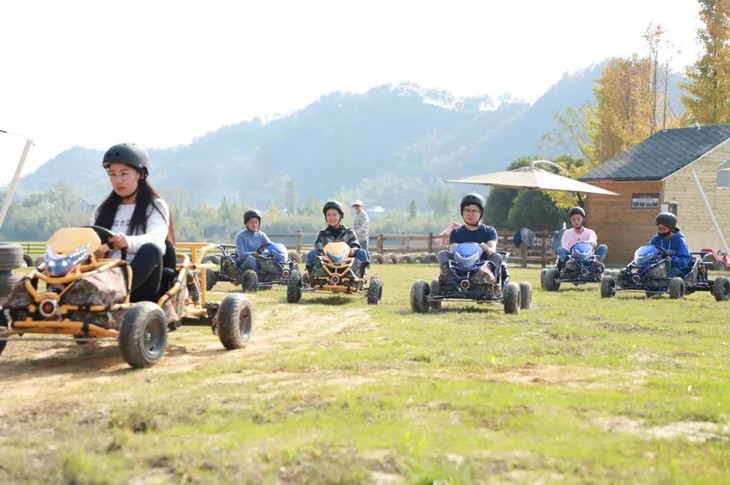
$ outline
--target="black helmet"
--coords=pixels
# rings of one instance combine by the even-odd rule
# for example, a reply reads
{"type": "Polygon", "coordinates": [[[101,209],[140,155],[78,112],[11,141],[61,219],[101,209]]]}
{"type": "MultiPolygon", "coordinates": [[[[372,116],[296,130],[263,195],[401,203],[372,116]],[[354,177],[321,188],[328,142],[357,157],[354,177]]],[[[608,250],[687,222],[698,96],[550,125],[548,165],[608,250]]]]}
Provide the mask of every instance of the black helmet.
{"type": "Polygon", "coordinates": [[[655,221],[656,224],[662,224],[672,230],[678,231],[677,224],[677,217],[673,213],[669,212],[662,212],[656,216],[655,221]]]}
{"type": "Polygon", "coordinates": [[[344,206],[338,201],[334,200],[330,200],[325,203],[322,211],[326,218],[326,213],[328,209],[335,209],[339,212],[340,216],[340,218],[344,217],[344,206]]]}
{"type": "Polygon", "coordinates": [[[568,214],[569,218],[576,214],[580,214],[585,220],[586,215],[585,211],[582,207],[576,206],[570,209],[568,214]]]}
{"type": "Polygon", "coordinates": [[[460,212],[464,213],[463,212],[465,206],[470,205],[477,205],[480,210],[480,219],[483,214],[485,203],[483,197],[478,194],[474,193],[467,193],[462,199],[460,206],[460,212]]]}
{"type": "Polygon", "coordinates": [[[146,150],[133,143],[124,143],[115,145],[108,149],[104,155],[102,165],[106,170],[111,164],[118,163],[130,166],[138,170],[146,177],[149,173],[149,158],[146,150]]]}
{"type": "Polygon", "coordinates": [[[261,217],[260,213],[256,210],[247,210],[246,212],[245,210],[243,217],[244,225],[252,218],[257,218],[259,222],[260,225],[261,221],[261,217]]]}

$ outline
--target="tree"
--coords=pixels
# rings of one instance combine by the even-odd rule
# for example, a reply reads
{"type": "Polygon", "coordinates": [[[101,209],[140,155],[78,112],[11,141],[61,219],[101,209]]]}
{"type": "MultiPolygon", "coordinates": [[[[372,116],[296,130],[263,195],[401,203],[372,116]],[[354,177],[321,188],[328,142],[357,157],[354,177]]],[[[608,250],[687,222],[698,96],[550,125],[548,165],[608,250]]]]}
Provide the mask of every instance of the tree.
{"type": "Polygon", "coordinates": [[[412,221],[413,220],[417,218],[417,203],[416,201],[412,199],[409,203],[409,217],[412,221]]]}
{"type": "Polygon", "coordinates": [[[298,188],[295,180],[289,177],[286,184],[286,209],[289,214],[296,214],[296,203],[298,196],[298,188]]]}
{"type": "Polygon", "coordinates": [[[508,216],[508,223],[511,228],[517,228],[526,227],[536,231],[539,230],[553,230],[560,226],[565,219],[566,214],[564,210],[557,207],[552,200],[546,193],[534,191],[521,191],[517,196],[511,209],[508,216]]]}
{"type": "Polygon", "coordinates": [[[427,198],[433,212],[436,217],[440,217],[449,214],[452,210],[452,201],[453,201],[451,193],[446,187],[442,186],[437,189],[427,194],[427,198]]]}
{"type": "Polygon", "coordinates": [[[691,66],[686,69],[685,73],[688,80],[679,86],[688,93],[681,98],[685,110],[683,121],[687,123],[712,124],[730,123],[730,0],[698,0],[700,7],[700,18],[706,27],[697,31],[698,37],[705,53],[691,66]]]}

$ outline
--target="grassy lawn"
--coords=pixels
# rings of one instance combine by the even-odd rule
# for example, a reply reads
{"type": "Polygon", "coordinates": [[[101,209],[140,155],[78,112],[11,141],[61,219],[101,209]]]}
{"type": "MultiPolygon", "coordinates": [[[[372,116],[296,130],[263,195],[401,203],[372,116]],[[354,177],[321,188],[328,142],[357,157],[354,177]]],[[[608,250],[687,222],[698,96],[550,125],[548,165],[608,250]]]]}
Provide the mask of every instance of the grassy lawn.
{"type": "MultiPolygon", "coordinates": [[[[564,286],[555,294],[539,289],[539,269],[512,269],[513,281],[530,281],[533,286],[533,309],[506,316],[500,305],[445,303],[442,311],[416,315],[410,311],[409,294],[413,280],[434,278],[438,268],[426,265],[375,265],[373,272],[384,280],[383,305],[369,307],[363,299],[305,293],[299,304],[287,304],[283,287],[250,295],[254,312],[254,333],[247,349],[226,352],[209,328],[189,326],[170,334],[168,350],[158,366],[134,372],[124,364],[115,345],[80,346],[70,342],[9,342],[0,360],[0,483],[381,483],[730,483],[730,307],[701,291],[679,301],[627,292],[601,300],[597,286],[564,286]]],[[[234,287],[219,283],[212,297],[218,300],[234,287]]]]}

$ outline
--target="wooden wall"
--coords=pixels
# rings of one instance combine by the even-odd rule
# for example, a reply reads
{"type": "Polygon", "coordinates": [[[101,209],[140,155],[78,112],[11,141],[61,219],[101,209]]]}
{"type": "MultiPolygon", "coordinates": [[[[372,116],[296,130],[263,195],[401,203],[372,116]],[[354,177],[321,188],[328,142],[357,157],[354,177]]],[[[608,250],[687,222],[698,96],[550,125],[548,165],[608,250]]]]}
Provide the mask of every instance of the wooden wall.
{"type": "Polygon", "coordinates": [[[619,194],[619,196],[608,196],[592,194],[588,194],[586,204],[587,219],[586,226],[596,231],[600,244],[607,244],[609,248],[606,260],[608,264],[626,264],[631,260],[636,249],[647,242],[655,232],[654,218],[660,212],[660,208],[632,208],[632,195],[640,193],[659,193],[659,202],[663,201],[662,182],[658,181],[644,181],[618,182],[608,181],[606,182],[591,182],[592,184],[619,194]]]}
{"type": "Polygon", "coordinates": [[[717,168],[723,163],[730,159],[730,143],[725,143],[695,162],[673,174],[665,180],[665,200],[677,203],[678,224],[692,251],[697,251],[705,248],[718,250],[723,248],[720,236],[715,228],[710,215],[702,199],[701,194],[694,179],[693,172],[697,175],[708,202],[722,232],[726,242],[730,243],[730,188],[717,187],[717,168]]]}

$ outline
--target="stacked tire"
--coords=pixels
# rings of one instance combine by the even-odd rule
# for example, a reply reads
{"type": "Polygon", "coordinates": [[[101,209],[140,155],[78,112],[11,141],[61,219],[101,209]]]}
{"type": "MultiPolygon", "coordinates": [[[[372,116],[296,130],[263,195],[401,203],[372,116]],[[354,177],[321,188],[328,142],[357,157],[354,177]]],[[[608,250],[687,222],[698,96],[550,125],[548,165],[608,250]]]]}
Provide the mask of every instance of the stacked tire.
{"type": "Polygon", "coordinates": [[[23,267],[25,262],[21,245],[9,243],[0,243],[0,305],[4,303],[5,299],[13,288],[19,282],[19,277],[11,272],[14,270],[23,267]]]}

